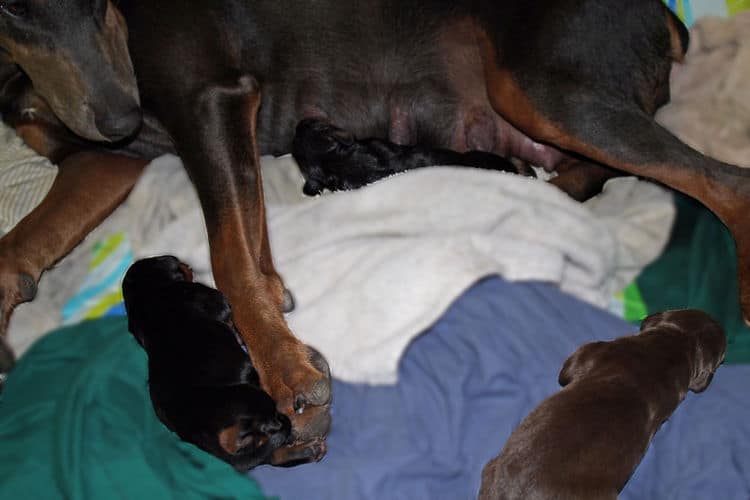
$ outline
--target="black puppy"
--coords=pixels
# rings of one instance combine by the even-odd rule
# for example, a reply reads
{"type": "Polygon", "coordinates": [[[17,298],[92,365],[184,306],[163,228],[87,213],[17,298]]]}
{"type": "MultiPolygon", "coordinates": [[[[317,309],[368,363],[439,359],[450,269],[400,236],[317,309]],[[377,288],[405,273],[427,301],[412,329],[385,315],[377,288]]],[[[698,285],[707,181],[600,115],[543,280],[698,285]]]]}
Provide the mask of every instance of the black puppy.
{"type": "Polygon", "coordinates": [[[261,389],[257,372],[241,346],[232,318],[231,306],[223,294],[212,288],[193,282],[190,268],[171,255],[140,260],[131,266],[123,280],[123,292],[130,331],[148,354],[150,396],[157,415],[164,424],[183,439],[224,460],[239,470],[246,470],[260,464],[291,465],[319,460],[326,453],[323,440],[295,446],[290,420],[276,411],[276,404],[268,394],[261,389]]]}
{"type": "Polygon", "coordinates": [[[316,118],[306,118],[297,125],[292,145],[292,153],[306,181],[303,190],[306,195],[315,195],[326,189],[331,191],[356,189],[391,175],[413,169],[439,165],[463,166],[516,173],[536,177],[533,169],[520,161],[518,166],[509,160],[494,154],[481,151],[470,151],[463,153],[441,148],[432,148],[419,145],[401,145],[377,138],[359,139],[349,132],[333,125],[327,120],[316,118]]]}

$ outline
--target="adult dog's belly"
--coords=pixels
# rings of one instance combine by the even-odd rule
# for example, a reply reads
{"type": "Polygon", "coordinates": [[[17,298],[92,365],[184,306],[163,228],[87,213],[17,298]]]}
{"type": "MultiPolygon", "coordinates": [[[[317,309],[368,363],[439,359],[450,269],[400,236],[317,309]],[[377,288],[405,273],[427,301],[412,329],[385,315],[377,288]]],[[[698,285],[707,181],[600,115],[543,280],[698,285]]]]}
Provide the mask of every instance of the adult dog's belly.
{"type": "Polygon", "coordinates": [[[408,30],[399,30],[398,25],[381,28],[387,33],[371,33],[373,23],[362,23],[357,28],[316,34],[310,45],[287,45],[284,56],[273,65],[258,70],[262,91],[258,128],[258,139],[261,153],[279,155],[289,152],[296,124],[303,118],[312,117],[324,118],[361,138],[378,137],[399,144],[418,144],[461,151],[478,150],[520,159],[550,170],[566,156],[558,150],[533,141],[494,111],[488,99],[483,66],[476,39],[478,27],[469,17],[413,24],[408,30]]]}

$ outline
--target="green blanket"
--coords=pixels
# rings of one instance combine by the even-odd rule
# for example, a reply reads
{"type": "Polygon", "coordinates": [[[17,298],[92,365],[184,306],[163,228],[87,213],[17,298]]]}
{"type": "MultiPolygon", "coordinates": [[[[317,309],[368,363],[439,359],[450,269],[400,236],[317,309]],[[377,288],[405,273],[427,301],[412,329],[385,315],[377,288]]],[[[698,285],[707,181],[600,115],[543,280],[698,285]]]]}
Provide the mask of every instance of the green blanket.
{"type": "Polygon", "coordinates": [[[127,331],[125,317],[92,321],[56,331],[37,342],[20,361],[10,376],[0,399],[0,499],[138,499],[235,499],[251,500],[264,498],[256,484],[223,462],[180,440],[157,420],[148,397],[145,354],[127,331]]]}
{"type": "Polygon", "coordinates": [[[740,312],[738,297],[736,254],[734,242],[727,228],[708,210],[697,202],[682,195],[676,195],[677,216],[669,243],[661,257],[643,271],[636,281],[639,290],[648,312],[687,307],[703,309],[723,324],[727,334],[728,344],[726,363],[750,363],[750,329],[745,325],[740,312]]]}

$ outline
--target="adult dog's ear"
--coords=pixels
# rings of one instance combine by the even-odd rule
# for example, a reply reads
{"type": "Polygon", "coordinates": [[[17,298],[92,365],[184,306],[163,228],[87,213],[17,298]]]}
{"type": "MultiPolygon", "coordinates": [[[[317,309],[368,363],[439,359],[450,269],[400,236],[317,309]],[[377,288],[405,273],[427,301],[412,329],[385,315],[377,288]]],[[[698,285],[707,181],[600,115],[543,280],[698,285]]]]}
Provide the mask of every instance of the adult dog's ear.
{"type": "Polygon", "coordinates": [[[594,366],[599,354],[607,342],[598,341],[586,344],[580,347],[565,361],[559,374],[558,381],[561,386],[564,387],[576,379],[586,376],[594,366]]]}

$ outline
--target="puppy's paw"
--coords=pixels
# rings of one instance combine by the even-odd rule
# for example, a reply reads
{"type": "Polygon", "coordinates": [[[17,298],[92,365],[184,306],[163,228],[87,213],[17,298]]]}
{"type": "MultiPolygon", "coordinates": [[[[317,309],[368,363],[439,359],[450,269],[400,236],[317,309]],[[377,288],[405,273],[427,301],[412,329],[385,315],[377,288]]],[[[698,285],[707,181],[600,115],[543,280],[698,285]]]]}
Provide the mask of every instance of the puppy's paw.
{"type": "Polygon", "coordinates": [[[275,448],[285,444],[289,441],[290,427],[288,419],[282,415],[271,416],[251,415],[240,419],[233,425],[225,428],[218,433],[218,443],[225,452],[230,455],[261,453],[264,448],[275,448]]]}
{"type": "Polygon", "coordinates": [[[323,459],[327,451],[327,447],[325,441],[319,440],[314,440],[310,442],[282,447],[275,450],[271,458],[271,464],[277,466],[289,467],[305,463],[317,462],[323,459]]]}

